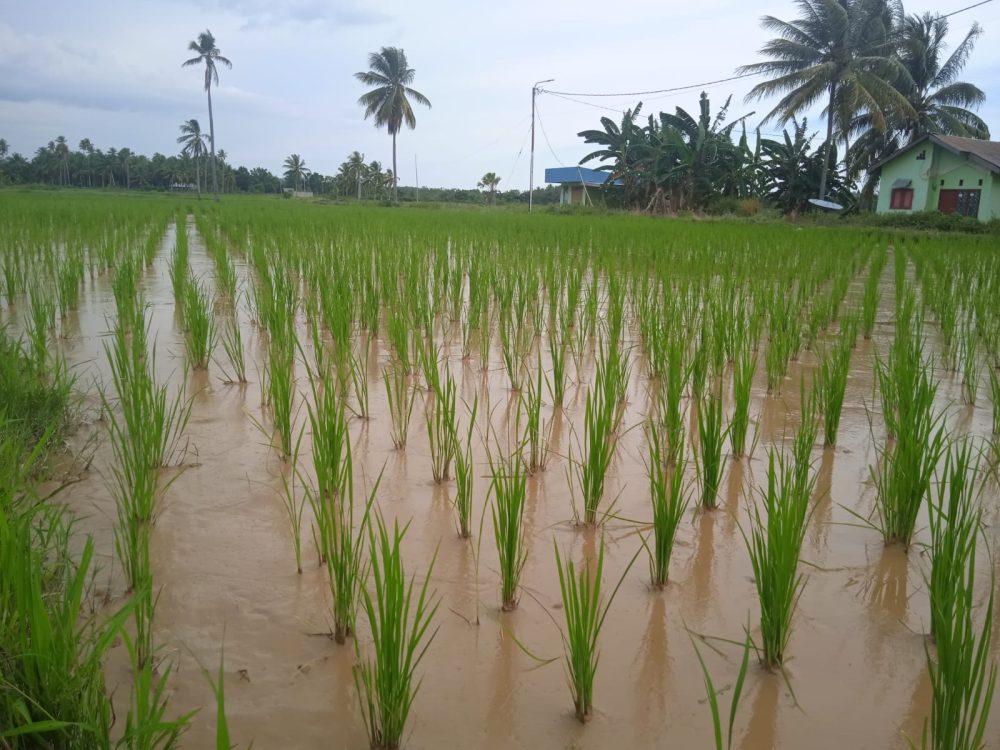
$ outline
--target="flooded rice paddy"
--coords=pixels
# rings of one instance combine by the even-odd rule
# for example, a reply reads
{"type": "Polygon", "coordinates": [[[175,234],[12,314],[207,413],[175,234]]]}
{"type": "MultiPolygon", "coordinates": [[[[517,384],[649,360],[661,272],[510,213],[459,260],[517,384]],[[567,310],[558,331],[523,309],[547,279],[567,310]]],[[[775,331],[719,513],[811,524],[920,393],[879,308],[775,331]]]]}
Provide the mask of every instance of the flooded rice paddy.
{"type": "MultiPolygon", "coordinates": [[[[541,413],[551,429],[547,465],[529,477],[524,515],[526,559],[517,610],[503,613],[488,501],[487,437],[506,443],[516,424],[519,394],[512,392],[500,345],[494,337],[485,370],[478,354],[464,358],[460,322],[441,319],[441,360],[457,382],[460,423],[467,424],[467,404],[479,403],[474,445],[473,540],[459,538],[453,500],[456,482],[432,480],[424,388],[420,388],[406,448],[394,449],[383,371],[394,356],[384,327],[394,301],[384,299],[383,325],[368,348],[369,418],[349,417],[357,495],[365,494],[382,473],[376,502],[386,518],[410,524],[402,546],[408,572],[421,577],[436,556],[430,585],[441,599],[432,627],[437,632],[418,671],[421,682],[403,741],[407,748],[506,748],[711,747],[711,720],[695,643],[704,657],[726,714],[743,651],[744,627],[758,634],[759,605],[744,533],[749,534],[749,507],[767,480],[766,447],[790,442],[800,422],[800,386],[811,381],[821,343],[836,336],[836,324],[790,363],[778,393],[768,393],[762,349],[751,392],[752,457],[735,459],[725,450],[718,510],[698,512],[696,498],[679,525],[666,588],[651,588],[644,551],[624,579],[600,635],[593,715],[585,725],[575,720],[563,658],[563,613],[552,543],[574,561],[594,560],[602,537],[606,548],[604,579],[609,592],[649,532],[650,506],[643,424],[657,408],[636,319],[629,318],[623,343],[631,365],[620,436],[604,490],[614,512],[596,527],[575,523],[570,456],[580,454],[587,391],[594,378],[596,339],[587,341],[579,372],[571,366],[563,409],[553,408],[547,394],[541,413]]],[[[360,748],[368,745],[354,678],[355,646],[332,641],[329,585],[313,544],[308,506],[303,527],[303,572],[296,571],[291,528],[281,495],[295,468],[271,445],[261,383],[268,363],[267,338],[253,322],[247,296],[239,301],[249,384],[224,383],[225,355],[218,345],[208,371],[188,371],[169,269],[175,229],[172,224],[139,282],[148,306],[157,377],[192,398],[192,410],[154,526],[150,555],[157,594],[155,634],[159,657],[175,665],[169,682],[171,714],[200,709],[183,739],[184,748],[214,747],[214,698],[200,666],[216,666],[224,643],[227,711],[234,743],[261,748],[360,748]]],[[[871,473],[885,439],[873,365],[876,354],[886,356],[894,334],[893,262],[889,259],[872,339],[858,338],[851,359],[838,444],[824,448],[821,433],[811,455],[815,478],[800,564],[805,583],[793,620],[784,673],[764,670],[752,656],[734,729],[734,748],[906,748],[908,737],[918,741],[932,704],[926,652],[929,623],[925,511],[909,552],[862,524],[876,503],[871,473]]],[[[115,501],[110,489],[113,459],[96,389],[111,380],[104,349],[116,314],[110,273],[87,278],[79,306],[60,322],[58,344],[86,393],[82,424],[72,445],[94,457],[61,498],[78,520],[77,533],[93,535],[101,563],[94,584],[108,611],[126,597],[126,585],[114,554],[115,501]]],[[[947,411],[948,432],[989,438],[992,405],[984,387],[974,406],[963,403],[961,375],[939,367],[936,407],[947,411]]],[[[996,482],[987,479],[983,496],[985,529],[977,560],[977,595],[984,601],[992,585],[1000,505],[996,482]]],[[[305,310],[298,310],[294,424],[304,426],[311,350],[305,310]]],[[[123,647],[116,646],[106,668],[107,685],[123,715],[132,673],[123,647]]],[[[191,216],[186,226],[193,275],[211,284],[215,268],[191,216]]],[[[684,416],[689,445],[698,447],[697,407],[685,393],[684,416]]],[[[255,273],[245,256],[234,254],[239,287],[249,291],[255,273]]],[[[987,747],[1000,747],[1000,711],[994,709],[986,729],[987,747]]],[[[544,333],[531,360],[548,371],[551,365],[544,333]]],[[[852,277],[845,299],[860,304],[864,276],[852,277]]],[[[368,625],[359,612],[357,639],[362,654],[371,642],[368,625]]],[[[3,317],[16,331],[27,312],[15,303],[3,317]]],[[[1000,629],[994,624],[992,657],[1000,657],[1000,629]]],[[[928,347],[939,350],[938,334],[928,322],[928,347]]],[[[689,461],[688,482],[698,488],[696,466],[689,461]]],[[[726,414],[733,406],[729,387],[723,389],[726,414]]]]}

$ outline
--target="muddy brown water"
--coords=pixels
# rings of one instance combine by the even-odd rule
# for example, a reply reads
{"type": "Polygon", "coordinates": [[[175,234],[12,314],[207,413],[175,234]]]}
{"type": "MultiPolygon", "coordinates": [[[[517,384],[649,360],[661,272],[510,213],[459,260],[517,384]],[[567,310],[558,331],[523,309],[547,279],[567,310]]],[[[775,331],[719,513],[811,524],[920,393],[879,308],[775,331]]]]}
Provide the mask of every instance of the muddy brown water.
{"type": "MultiPolygon", "coordinates": [[[[553,415],[552,452],[546,469],[530,478],[525,518],[528,556],[518,610],[500,613],[496,554],[487,514],[478,573],[471,545],[457,538],[452,483],[434,485],[420,395],[405,451],[394,451],[379,365],[389,358],[385,341],[374,341],[370,374],[372,418],[350,422],[359,497],[385,467],[377,502],[388,518],[411,523],[403,545],[407,570],[421,577],[437,552],[431,583],[440,598],[436,636],[418,672],[423,680],[404,739],[407,748],[706,748],[713,742],[703,681],[690,634],[706,636],[698,642],[727,713],[746,623],[757,634],[758,605],[742,529],[747,527],[747,506],[765,475],[765,446],[792,434],[798,423],[799,373],[811,374],[816,358],[808,351],[793,365],[780,396],[765,395],[763,361],[758,366],[751,411],[760,438],[752,460],[726,460],[718,511],[687,515],[680,527],[666,590],[649,588],[646,558],[640,555],[617,595],[601,635],[594,716],[586,726],[576,722],[562,659],[561,610],[552,541],[575,560],[594,559],[601,535],[606,545],[605,585],[610,589],[638,548],[645,528],[625,520],[608,520],[602,531],[574,526],[566,454],[578,441],[592,358],[567,397],[565,413],[553,415]]],[[[155,639],[172,665],[170,713],[200,709],[183,740],[186,748],[214,747],[214,699],[199,664],[216,670],[224,640],[227,710],[234,743],[262,748],[367,748],[352,672],[356,649],[330,640],[329,591],[306,525],[303,534],[305,571],[296,574],[290,526],[278,492],[289,471],[252,420],[268,421],[260,406],[259,373],[267,351],[243,313],[250,385],[224,385],[219,365],[188,376],[187,391],[195,396],[180,467],[164,471],[171,479],[153,535],[153,571],[159,591],[155,639]]],[[[818,478],[803,553],[806,582],[793,623],[785,677],[751,666],[736,722],[733,745],[740,748],[903,748],[919,735],[930,706],[924,635],[929,616],[922,550],[885,547],[878,532],[861,527],[850,511],[868,516],[875,498],[868,471],[883,437],[873,391],[872,356],[891,339],[891,293],[886,289],[874,341],[860,341],[853,355],[838,446],[813,449],[818,478]]],[[[115,310],[108,278],[88,282],[80,309],[63,322],[60,344],[88,390],[87,423],[74,440],[80,445],[104,431],[97,417],[96,383],[110,382],[102,346],[115,310]]],[[[83,531],[94,536],[102,566],[96,582],[117,603],[125,594],[113,557],[114,504],[108,488],[111,452],[106,440],[98,445],[90,471],[63,496],[83,531]]],[[[173,236],[169,232],[156,261],[142,279],[157,344],[157,375],[181,387],[185,344],[176,322],[167,264],[173,236]]],[[[480,398],[480,435],[490,412],[500,433],[516,407],[497,352],[486,373],[461,357],[460,335],[451,331],[447,360],[465,401],[480,398]]],[[[606,488],[622,519],[649,519],[642,429],[631,429],[621,440],[606,488]]],[[[973,408],[961,404],[959,379],[943,373],[938,406],[949,406],[951,428],[983,437],[990,431],[989,400],[984,394],[973,408]]],[[[118,646],[106,668],[120,718],[126,710],[129,674],[123,647],[118,646]]],[[[640,425],[650,407],[645,378],[635,363],[624,426],[640,425]]],[[[988,545],[997,547],[998,490],[991,482],[985,494],[988,545]]],[[[485,449],[477,438],[476,519],[487,497],[485,449]]],[[[192,227],[191,256],[194,274],[212,279],[212,265],[192,227]]],[[[988,747],[1000,748],[1000,709],[995,704],[987,729],[988,747]]],[[[978,591],[985,600],[990,584],[990,561],[982,544],[978,591]]],[[[363,616],[359,618],[361,651],[371,644],[363,616]]],[[[1000,653],[1000,627],[991,645],[995,659],[1000,653]]],[[[300,362],[298,388],[307,389],[300,362]]],[[[923,517],[919,541],[928,540],[923,517]]]]}

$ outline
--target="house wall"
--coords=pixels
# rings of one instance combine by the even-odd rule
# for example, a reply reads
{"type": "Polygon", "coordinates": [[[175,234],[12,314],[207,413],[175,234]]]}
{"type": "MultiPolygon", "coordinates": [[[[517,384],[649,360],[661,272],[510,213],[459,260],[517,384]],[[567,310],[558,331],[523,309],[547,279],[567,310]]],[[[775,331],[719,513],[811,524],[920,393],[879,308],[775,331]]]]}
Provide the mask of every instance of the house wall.
{"type": "MultiPolygon", "coordinates": [[[[880,178],[880,187],[876,209],[877,213],[909,213],[928,209],[928,174],[933,160],[932,151],[934,147],[928,143],[926,150],[921,147],[904,153],[882,166],[880,178]],[[890,209],[892,186],[897,179],[907,179],[912,181],[913,196],[912,209],[890,209]],[[926,151],[926,159],[920,161],[916,158],[922,151],[926,151]]],[[[935,194],[934,203],[935,210],[937,198],[935,194]]]]}
{"type": "Polygon", "coordinates": [[[993,219],[1000,220],[1000,175],[992,175],[990,194],[988,200],[985,191],[982,197],[981,205],[980,218],[985,221],[993,219]]]}
{"type": "Polygon", "coordinates": [[[939,146],[928,143],[903,154],[883,166],[881,171],[877,213],[908,213],[916,211],[937,211],[940,189],[977,189],[981,190],[979,219],[984,220],[1000,216],[1000,183],[998,177],[939,146]],[[891,209],[891,186],[898,179],[912,179],[913,196],[912,209],[891,209]],[[926,151],[926,159],[918,161],[917,157],[922,151],[926,151]]]}
{"type": "Polygon", "coordinates": [[[585,204],[589,202],[587,192],[581,183],[562,183],[560,187],[560,204],[585,204]]]}
{"type": "Polygon", "coordinates": [[[930,176],[926,210],[937,210],[940,190],[963,189],[977,189],[981,191],[979,218],[987,221],[991,216],[994,176],[985,170],[968,162],[966,158],[952,153],[940,147],[935,147],[933,171],[930,176]]]}

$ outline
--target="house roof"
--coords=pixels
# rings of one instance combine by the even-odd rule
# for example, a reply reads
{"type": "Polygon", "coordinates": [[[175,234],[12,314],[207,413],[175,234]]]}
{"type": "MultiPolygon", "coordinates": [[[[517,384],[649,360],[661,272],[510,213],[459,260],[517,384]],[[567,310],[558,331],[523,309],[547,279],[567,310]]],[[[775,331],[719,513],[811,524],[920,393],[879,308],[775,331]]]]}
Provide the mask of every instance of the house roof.
{"type": "MultiPolygon", "coordinates": [[[[545,169],[545,183],[565,183],[582,184],[593,187],[603,186],[608,180],[609,172],[577,166],[571,167],[549,168],[545,169]]],[[[617,185],[621,184],[620,180],[615,180],[612,184],[617,185]]]]}
{"type": "Polygon", "coordinates": [[[916,147],[929,141],[957,155],[964,156],[972,163],[981,168],[996,174],[1000,174],[1000,142],[954,136],[931,134],[916,140],[888,157],[877,162],[869,167],[868,171],[872,171],[916,147]]]}

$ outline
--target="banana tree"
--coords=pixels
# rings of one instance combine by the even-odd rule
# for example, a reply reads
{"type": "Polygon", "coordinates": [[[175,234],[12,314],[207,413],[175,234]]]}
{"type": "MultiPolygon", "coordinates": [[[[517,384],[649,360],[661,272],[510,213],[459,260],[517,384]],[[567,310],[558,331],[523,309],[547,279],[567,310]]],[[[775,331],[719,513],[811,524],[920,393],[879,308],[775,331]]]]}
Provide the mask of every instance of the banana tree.
{"type": "Polygon", "coordinates": [[[723,127],[732,97],[727,99],[713,119],[710,112],[710,101],[706,93],[702,92],[699,104],[700,110],[697,120],[682,108],[677,107],[674,114],[660,113],[660,126],[663,131],[679,133],[680,140],[671,135],[677,146],[676,150],[678,161],[674,173],[680,181],[682,206],[677,207],[694,208],[703,207],[722,181],[724,164],[732,159],[736,147],[731,138],[733,129],[754,113],[748,113],[723,127]]]}
{"type": "MultiPolygon", "coordinates": [[[[810,144],[812,136],[807,135],[807,122],[804,118],[800,125],[793,117],[793,131],[792,136],[786,131],[781,142],[768,139],[763,140],[760,145],[762,156],[761,174],[766,199],[786,213],[793,214],[808,208],[808,200],[816,195],[823,179],[824,167],[824,148],[813,152],[810,144]]],[[[837,170],[827,171],[827,197],[844,205],[853,203],[851,188],[853,183],[847,182],[837,170]]],[[[837,163],[836,144],[828,144],[833,163],[837,163]]]]}
{"type": "Polygon", "coordinates": [[[644,175],[643,164],[644,158],[648,153],[647,134],[644,128],[636,123],[642,108],[642,101],[633,109],[626,110],[623,114],[620,126],[606,116],[600,119],[603,130],[591,129],[578,133],[585,143],[598,145],[602,147],[581,158],[580,165],[595,159],[614,162],[600,165],[597,169],[610,172],[608,183],[621,180],[624,206],[636,206],[641,197],[644,175]]]}

